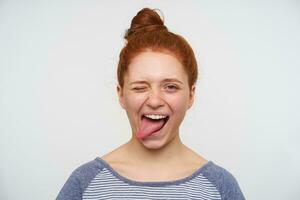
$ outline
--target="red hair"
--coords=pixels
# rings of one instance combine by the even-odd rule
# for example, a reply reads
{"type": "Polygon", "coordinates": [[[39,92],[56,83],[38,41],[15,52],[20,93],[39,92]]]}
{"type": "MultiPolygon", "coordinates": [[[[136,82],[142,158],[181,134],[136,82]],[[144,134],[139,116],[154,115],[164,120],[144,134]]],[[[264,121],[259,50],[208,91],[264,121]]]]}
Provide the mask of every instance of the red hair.
{"type": "Polygon", "coordinates": [[[186,40],[181,36],[173,33],[168,30],[163,21],[154,9],[144,8],[138,12],[136,16],[132,19],[130,28],[126,32],[124,37],[127,41],[126,45],[123,48],[120,53],[118,66],[117,73],[119,85],[123,88],[124,84],[124,74],[128,71],[128,67],[133,58],[142,52],[148,51],[165,52],[173,55],[180,61],[183,66],[186,73],[187,72],[190,89],[193,84],[196,83],[198,74],[197,63],[194,53],[192,49],[186,40]]]}

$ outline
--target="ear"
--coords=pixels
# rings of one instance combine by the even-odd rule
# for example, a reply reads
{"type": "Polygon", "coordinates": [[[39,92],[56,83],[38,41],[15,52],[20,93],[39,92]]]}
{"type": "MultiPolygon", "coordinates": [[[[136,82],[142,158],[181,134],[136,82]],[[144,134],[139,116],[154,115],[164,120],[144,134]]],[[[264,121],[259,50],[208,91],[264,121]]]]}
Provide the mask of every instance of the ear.
{"type": "Polygon", "coordinates": [[[119,102],[122,108],[126,107],[124,105],[124,98],[123,89],[118,83],[117,87],[117,91],[119,99],[119,102]]]}
{"type": "Polygon", "coordinates": [[[194,102],[195,95],[195,91],[196,87],[194,83],[194,86],[193,84],[190,90],[190,95],[188,109],[191,108],[194,102]]]}

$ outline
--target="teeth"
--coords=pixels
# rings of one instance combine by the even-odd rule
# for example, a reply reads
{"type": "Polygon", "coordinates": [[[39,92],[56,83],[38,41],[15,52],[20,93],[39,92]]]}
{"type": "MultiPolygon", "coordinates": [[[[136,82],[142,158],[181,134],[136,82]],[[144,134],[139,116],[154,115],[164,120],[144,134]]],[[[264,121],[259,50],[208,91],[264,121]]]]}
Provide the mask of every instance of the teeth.
{"type": "Polygon", "coordinates": [[[167,115],[160,115],[148,114],[150,115],[144,115],[148,118],[155,119],[163,119],[167,117],[167,115]]]}

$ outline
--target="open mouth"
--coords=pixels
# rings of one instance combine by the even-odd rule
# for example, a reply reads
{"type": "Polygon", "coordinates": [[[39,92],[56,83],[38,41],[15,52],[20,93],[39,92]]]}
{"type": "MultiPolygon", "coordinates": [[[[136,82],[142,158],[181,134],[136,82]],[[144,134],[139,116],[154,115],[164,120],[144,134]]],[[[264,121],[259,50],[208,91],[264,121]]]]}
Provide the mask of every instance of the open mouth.
{"type": "Polygon", "coordinates": [[[166,118],[160,120],[164,121],[163,122],[163,124],[158,130],[154,131],[157,132],[161,130],[165,125],[169,119],[169,117],[166,118]]]}
{"type": "Polygon", "coordinates": [[[160,131],[158,130],[162,129],[169,119],[169,115],[168,117],[167,115],[163,117],[159,117],[153,118],[155,117],[150,117],[147,115],[143,115],[142,117],[142,121],[145,117],[147,121],[148,120],[154,123],[163,123],[163,125],[158,129],[155,131],[160,131]]]}
{"type": "Polygon", "coordinates": [[[138,133],[138,137],[141,139],[145,138],[155,133],[156,133],[162,129],[168,121],[169,120],[169,116],[168,115],[150,114],[145,114],[141,116],[141,121],[138,133]]]}
{"type": "Polygon", "coordinates": [[[145,119],[149,120],[153,122],[157,122],[164,121],[164,124],[166,124],[169,119],[169,116],[167,116],[164,118],[156,119],[148,117],[145,115],[144,116],[143,114],[142,119],[147,118],[145,119]]]}

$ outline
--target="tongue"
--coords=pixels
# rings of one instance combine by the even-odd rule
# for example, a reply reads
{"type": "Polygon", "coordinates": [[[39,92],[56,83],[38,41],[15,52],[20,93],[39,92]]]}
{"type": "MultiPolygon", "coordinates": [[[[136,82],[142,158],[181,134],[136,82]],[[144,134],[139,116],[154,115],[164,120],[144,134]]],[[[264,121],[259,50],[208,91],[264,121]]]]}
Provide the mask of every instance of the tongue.
{"type": "Polygon", "coordinates": [[[140,127],[137,133],[137,137],[140,139],[143,139],[150,135],[161,128],[164,124],[164,120],[156,120],[156,121],[149,119],[145,117],[143,117],[141,122],[140,127]]]}

